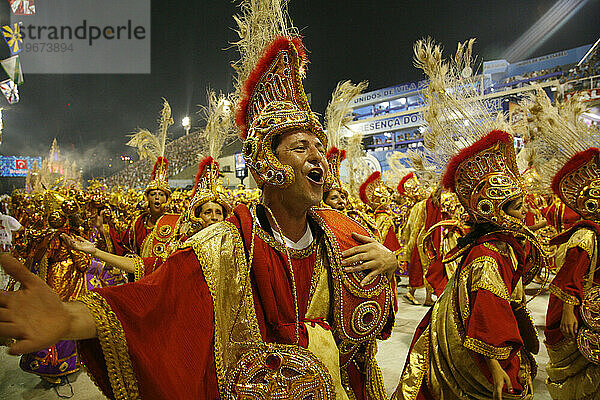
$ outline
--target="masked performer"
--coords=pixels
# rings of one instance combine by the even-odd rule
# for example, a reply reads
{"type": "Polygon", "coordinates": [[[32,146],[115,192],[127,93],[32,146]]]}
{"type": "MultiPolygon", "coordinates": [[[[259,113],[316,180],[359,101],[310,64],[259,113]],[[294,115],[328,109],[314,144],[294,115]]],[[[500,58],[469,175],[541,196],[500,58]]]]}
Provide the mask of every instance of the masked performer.
{"type": "MultiPolygon", "coordinates": [[[[311,397],[326,399],[377,399],[385,397],[382,381],[374,356],[376,349],[375,339],[391,327],[391,295],[385,274],[394,270],[397,262],[393,254],[367,235],[366,231],[338,211],[312,208],[321,202],[327,171],[324,132],[310,109],[300,81],[305,52],[298,38],[280,37],[273,40],[261,57],[254,58],[246,76],[237,119],[244,138],[244,157],[263,193],[261,204],[250,209],[240,204],[225,222],[208,227],[186,242],[187,246],[170,257],[158,271],[137,282],[114,288],[99,289],[74,303],[63,305],[36,292],[22,299],[8,294],[0,295],[0,306],[5,307],[9,326],[24,329],[10,303],[24,309],[24,303],[44,297],[46,318],[71,321],[70,329],[35,332],[36,345],[62,337],[97,338],[80,342],[81,353],[100,388],[111,398],[153,398],[236,399],[265,396],[293,399],[311,397]],[[60,316],[47,308],[56,307],[60,316]]],[[[4,255],[3,264],[27,286],[40,285],[4,255]]],[[[270,21],[250,20],[245,16],[239,23],[256,22],[256,29],[239,29],[245,34],[279,26],[270,21]]],[[[281,16],[281,9],[259,14],[263,19],[281,16]]],[[[18,340],[11,348],[11,353],[26,348],[28,344],[18,340]]],[[[16,332],[0,324],[0,336],[12,336],[16,332]]]]}
{"type": "Polygon", "coordinates": [[[530,118],[537,126],[534,144],[539,153],[548,161],[544,170],[544,181],[551,182],[552,189],[563,205],[576,212],[582,218],[569,229],[555,237],[550,243],[565,247],[565,261],[550,285],[550,296],[546,318],[545,341],[549,359],[546,369],[548,376],[546,384],[552,398],[558,400],[600,398],[600,322],[598,311],[600,304],[600,269],[598,265],[598,239],[600,235],[600,228],[597,223],[600,218],[600,197],[597,189],[600,185],[600,151],[596,146],[600,137],[597,127],[589,127],[578,118],[586,110],[577,99],[572,99],[558,107],[552,106],[546,95],[541,89],[534,96],[530,96],[529,103],[530,118]]]}
{"type": "Polygon", "coordinates": [[[539,345],[534,327],[525,310],[522,281],[532,278],[531,265],[537,265],[538,256],[533,264],[526,260],[520,237],[524,229],[523,191],[515,158],[513,136],[503,131],[489,129],[499,122],[489,115],[484,104],[466,96],[465,92],[445,90],[454,85],[465,87],[460,75],[470,63],[472,41],[460,45],[452,64],[441,61],[441,49],[429,41],[418,41],[415,46],[416,62],[429,76],[431,84],[426,91],[430,113],[436,113],[438,117],[428,119],[431,129],[426,140],[432,150],[455,155],[448,163],[442,185],[454,192],[471,217],[473,228],[444,261],[461,258],[460,266],[448,283],[442,295],[417,328],[394,399],[533,399],[532,382],[536,367],[530,352],[536,352],[539,345]],[[462,144],[471,144],[465,147],[454,141],[457,136],[462,144]],[[463,119],[470,121],[467,129],[463,119]]]}

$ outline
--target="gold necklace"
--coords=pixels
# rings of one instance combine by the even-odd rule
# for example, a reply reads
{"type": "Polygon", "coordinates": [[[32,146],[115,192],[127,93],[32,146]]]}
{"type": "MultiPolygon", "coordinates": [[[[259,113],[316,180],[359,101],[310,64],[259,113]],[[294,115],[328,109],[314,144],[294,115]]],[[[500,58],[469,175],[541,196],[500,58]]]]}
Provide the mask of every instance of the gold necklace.
{"type": "Polygon", "coordinates": [[[155,224],[151,224],[150,220],[151,216],[152,215],[147,215],[144,219],[144,227],[147,229],[152,230],[154,228],[155,224]]]}

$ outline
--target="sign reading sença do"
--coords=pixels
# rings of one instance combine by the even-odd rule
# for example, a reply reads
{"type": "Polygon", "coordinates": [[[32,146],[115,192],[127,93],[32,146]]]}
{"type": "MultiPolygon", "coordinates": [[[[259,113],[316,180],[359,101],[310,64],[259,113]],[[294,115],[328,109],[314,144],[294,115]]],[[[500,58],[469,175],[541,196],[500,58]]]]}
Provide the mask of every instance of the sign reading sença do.
{"type": "Polygon", "coordinates": [[[45,0],[36,4],[36,15],[11,15],[11,23],[22,22],[21,31],[23,38],[23,51],[19,54],[25,73],[63,74],[68,73],[93,73],[97,74],[110,73],[150,73],[151,66],[150,55],[150,0],[45,0]]]}
{"type": "Polygon", "coordinates": [[[419,126],[424,124],[423,114],[420,112],[410,114],[392,117],[384,119],[370,121],[360,122],[349,124],[349,126],[352,131],[364,134],[371,134],[394,131],[407,128],[419,126]]]}

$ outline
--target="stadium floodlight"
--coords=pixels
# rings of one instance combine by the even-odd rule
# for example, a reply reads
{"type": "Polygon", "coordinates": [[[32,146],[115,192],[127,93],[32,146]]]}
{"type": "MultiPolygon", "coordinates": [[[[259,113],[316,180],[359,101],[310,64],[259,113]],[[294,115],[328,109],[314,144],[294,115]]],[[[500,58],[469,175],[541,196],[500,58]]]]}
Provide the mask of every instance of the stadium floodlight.
{"type": "Polygon", "coordinates": [[[533,53],[543,44],[560,28],[584,6],[590,0],[558,0],[552,7],[521,36],[504,52],[503,58],[511,62],[521,60],[533,53]]]}
{"type": "Polygon", "coordinates": [[[184,128],[186,132],[186,135],[190,133],[189,132],[191,127],[191,122],[189,116],[185,116],[182,120],[182,125],[184,128]]]}

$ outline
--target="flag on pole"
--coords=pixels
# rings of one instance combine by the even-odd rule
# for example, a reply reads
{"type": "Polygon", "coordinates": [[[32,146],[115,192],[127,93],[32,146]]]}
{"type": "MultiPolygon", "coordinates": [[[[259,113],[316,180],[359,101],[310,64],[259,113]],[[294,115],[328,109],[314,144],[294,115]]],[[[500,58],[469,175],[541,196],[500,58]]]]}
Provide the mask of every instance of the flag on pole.
{"type": "Polygon", "coordinates": [[[19,102],[19,98],[18,89],[17,85],[9,79],[0,82],[0,90],[6,98],[10,104],[14,104],[19,102]]]}
{"type": "Polygon", "coordinates": [[[8,0],[12,10],[15,15],[30,15],[35,14],[35,0],[8,0]]]}
{"type": "Polygon", "coordinates": [[[2,33],[5,41],[10,49],[12,56],[22,51],[23,38],[20,30],[22,23],[18,22],[11,25],[4,25],[2,28],[2,33]]]}
{"type": "Polygon", "coordinates": [[[0,61],[0,64],[3,68],[11,80],[18,85],[23,83],[23,75],[19,58],[19,55],[15,55],[4,60],[0,61]]]}

